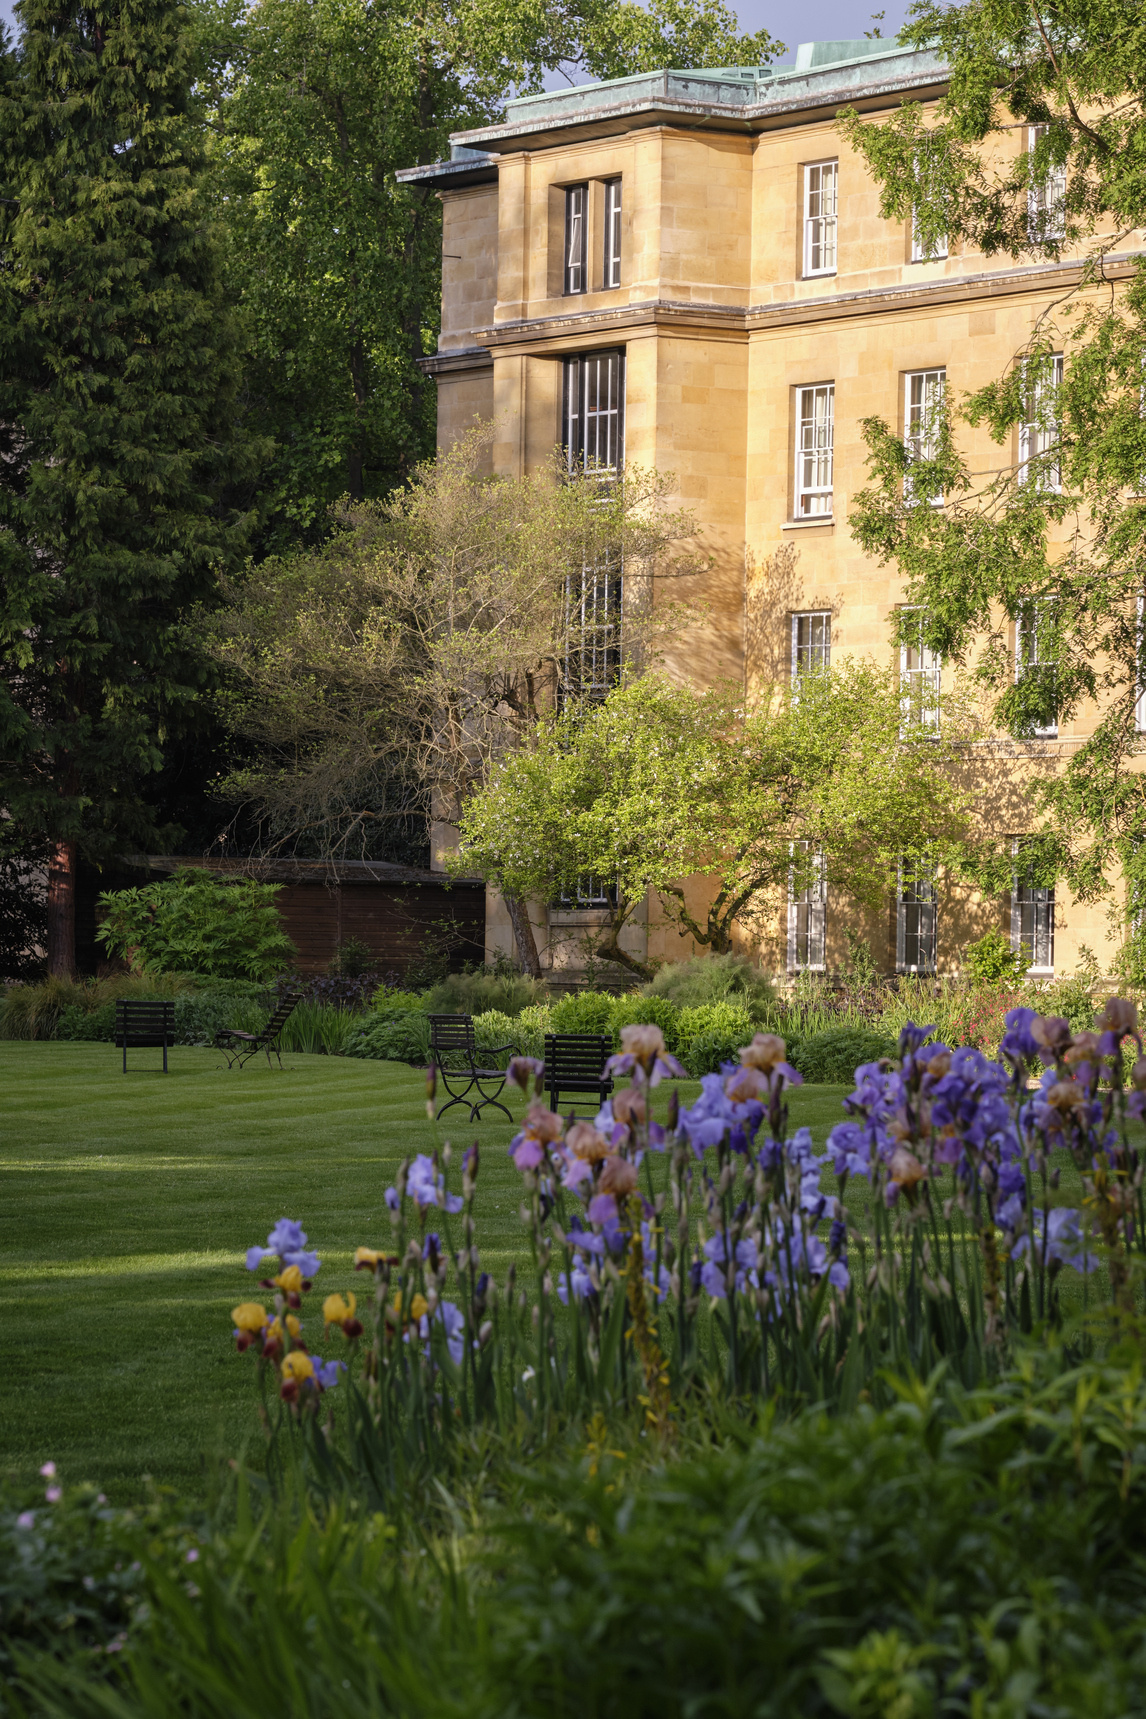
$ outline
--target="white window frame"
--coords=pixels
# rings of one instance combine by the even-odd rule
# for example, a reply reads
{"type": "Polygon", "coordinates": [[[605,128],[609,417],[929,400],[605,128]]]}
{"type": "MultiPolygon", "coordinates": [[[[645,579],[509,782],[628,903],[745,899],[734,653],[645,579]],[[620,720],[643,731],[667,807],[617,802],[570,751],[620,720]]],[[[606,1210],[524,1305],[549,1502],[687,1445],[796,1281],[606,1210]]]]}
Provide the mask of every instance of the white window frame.
{"type": "MultiPolygon", "coordinates": [[[[1021,607],[1015,621],[1015,684],[1019,683],[1026,669],[1046,666],[1039,649],[1040,618],[1044,611],[1053,610],[1053,598],[1033,599],[1021,607]]],[[[1033,731],[1036,738],[1058,738],[1058,726],[1057,721],[1053,724],[1038,728],[1033,731]]]]}
{"type": "Polygon", "coordinates": [[[587,243],[589,188],[587,182],[567,187],[565,193],[565,221],[563,263],[563,296],[583,295],[588,288],[587,243]]]}
{"type": "Polygon", "coordinates": [[[1012,880],[1011,903],[1011,948],[1016,955],[1022,956],[1029,950],[1032,958],[1027,967],[1028,976],[1053,976],[1054,970],[1055,886],[1039,886],[1020,881],[1022,849],[1022,838],[1013,838],[1012,849],[1015,862],[1012,880]],[[1024,914],[1027,920],[1029,929],[1024,929],[1024,914]],[[1046,958],[1039,961],[1040,953],[1046,958]]]}
{"type": "Polygon", "coordinates": [[[942,658],[925,645],[922,636],[925,611],[920,608],[905,607],[900,614],[917,616],[919,638],[911,643],[900,640],[900,698],[902,719],[905,728],[921,729],[927,736],[938,737],[940,730],[940,713],[939,695],[941,690],[942,658]]]}
{"type": "MultiPolygon", "coordinates": [[[[1066,168],[1063,164],[1053,167],[1047,179],[1036,182],[1032,176],[1028,194],[1028,237],[1033,242],[1057,242],[1065,236],[1065,215],[1062,207],[1067,187],[1066,168]]],[[[1049,131],[1046,123],[1027,127],[1027,154],[1032,156],[1039,141],[1049,131]]]]}
{"type": "Polygon", "coordinates": [[[834,381],[799,386],[796,391],[794,518],[832,518],[834,499],[834,381]]]}
{"type": "Polygon", "coordinates": [[[830,667],[831,641],[831,612],[826,610],[795,612],[791,613],[791,675],[795,685],[804,674],[817,672],[830,667]]]}
{"type": "Polygon", "coordinates": [[[935,249],[926,252],[913,215],[910,259],[912,263],[937,261],[947,259],[949,252],[947,234],[941,235],[935,242],[935,249]]]}
{"type": "Polygon", "coordinates": [[[614,177],[604,182],[604,231],[603,286],[606,290],[619,287],[621,283],[622,199],[622,178],[614,177]]]}
{"type": "Polygon", "coordinates": [[[837,273],[839,163],[837,158],[805,164],[803,170],[803,277],[810,278],[833,275],[837,273]]]}
{"type": "Polygon", "coordinates": [[[1033,378],[1026,385],[1027,417],[1019,429],[1019,483],[1033,482],[1049,494],[1061,491],[1061,459],[1046,459],[1059,444],[1060,428],[1054,402],[1063,379],[1063,353],[1056,353],[1039,361],[1033,378]]]}
{"type": "Polygon", "coordinates": [[[592,464],[603,474],[617,473],[623,466],[626,374],[625,353],[623,348],[589,352],[565,359],[563,381],[563,443],[567,463],[572,469],[592,464]]]}
{"type": "Polygon", "coordinates": [[[790,844],[790,853],[812,854],[813,878],[800,889],[796,888],[794,867],[789,869],[788,880],[787,927],[787,971],[826,971],[826,920],[827,888],[824,856],[818,843],[803,840],[790,844]]]}
{"type": "Polygon", "coordinates": [[[935,871],[916,861],[909,869],[901,858],[898,869],[896,901],[896,970],[900,973],[917,973],[924,976],[934,975],[937,970],[938,925],[938,897],[935,871]],[[912,962],[908,960],[909,944],[913,945],[917,960],[912,962]],[[914,929],[909,928],[909,920],[915,917],[914,929]],[[917,959],[926,948],[926,959],[917,959]]]}
{"type": "MultiPolygon", "coordinates": [[[[935,458],[937,446],[933,416],[942,410],[946,386],[946,366],[904,372],[904,445],[912,462],[935,458]]],[[[904,477],[904,493],[906,502],[912,500],[912,483],[910,469],[904,477]]],[[[939,495],[930,498],[932,506],[943,506],[943,497],[939,495]]]]}

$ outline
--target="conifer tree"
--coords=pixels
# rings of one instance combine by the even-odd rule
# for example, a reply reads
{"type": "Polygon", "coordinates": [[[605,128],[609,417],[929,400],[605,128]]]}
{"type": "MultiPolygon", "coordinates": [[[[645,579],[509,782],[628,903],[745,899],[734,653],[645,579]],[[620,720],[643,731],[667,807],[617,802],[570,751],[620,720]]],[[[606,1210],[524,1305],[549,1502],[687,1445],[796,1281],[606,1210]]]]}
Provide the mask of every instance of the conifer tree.
{"type": "Polygon", "coordinates": [[[73,971],[76,868],[79,855],[101,864],[125,845],[160,840],[143,793],[192,702],[202,669],[180,625],[183,606],[208,597],[218,573],[241,553],[248,522],[227,500],[258,450],[239,446],[231,429],[237,372],[235,328],[221,294],[215,248],[201,197],[200,131],[192,107],[193,49],[188,8],[171,0],[20,0],[21,41],[0,69],[0,564],[0,839],[9,851],[49,844],[48,965],[56,973],[73,971]]]}

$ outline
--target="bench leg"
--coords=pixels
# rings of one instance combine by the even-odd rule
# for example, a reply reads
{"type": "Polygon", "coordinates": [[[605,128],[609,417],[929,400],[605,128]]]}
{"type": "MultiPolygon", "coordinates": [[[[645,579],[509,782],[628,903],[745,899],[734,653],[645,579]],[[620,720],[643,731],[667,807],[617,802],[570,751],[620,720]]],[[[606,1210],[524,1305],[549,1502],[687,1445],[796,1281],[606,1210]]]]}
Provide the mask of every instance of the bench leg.
{"type": "Polygon", "coordinates": [[[127,1062],[126,1058],[127,1046],[127,1037],[125,1031],[123,1042],[123,1073],[126,1074],[127,1070],[127,1062]]]}
{"type": "Polygon", "coordinates": [[[163,1042],[163,1072],[168,1073],[168,1059],[167,1055],[168,1045],[166,1035],[163,1042]]]}

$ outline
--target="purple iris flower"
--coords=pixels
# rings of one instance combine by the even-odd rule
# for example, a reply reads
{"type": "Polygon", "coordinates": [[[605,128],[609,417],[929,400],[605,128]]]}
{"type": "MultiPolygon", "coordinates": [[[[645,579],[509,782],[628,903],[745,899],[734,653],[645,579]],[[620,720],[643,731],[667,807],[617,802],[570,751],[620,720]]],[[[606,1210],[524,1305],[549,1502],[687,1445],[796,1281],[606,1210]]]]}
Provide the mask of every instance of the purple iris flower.
{"type": "Polygon", "coordinates": [[[323,1361],[316,1357],[312,1356],[312,1361],[314,1365],[314,1375],[317,1382],[323,1389],[329,1389],[337,1385],[340,1373],[346,1370],[346,1363],[338,1359],[323,1361]]]}
{"type": "Polygon", "coordinates": [[[421,1208],[436,1204],[449,1213],[461,1211],[464,1203],[460,1196],[446,1194],[444,1190],[444,1175],[436,1172],[432,1157],[427,1154],[417,1154],[411,1165],[407,1179],[407,1189],[411,1196],[421,1208]]]}
{"type": "Polygon", "coordinates": [[[516,1168],[522,1173],[534,1170],[543,1162],[545,1155],[544,1146],[533,1137],[521,1134],[511,1144],[510,1151],[516,1168]]]}
{"type": "Polygon", "coordinates": [[[597,1256],[603,1255],[605,1247],[604,1238],[596,1232],[584,1229],[579,1216],[575,1215],[568,1230],[565,1234],[564,1239],[567,1245],[597,1256]]]}
{"type": "Polygon", "coordinates": [[[401,1200],[395,1187],[392,1186],[386,1189],[384,1196],[385,1205],[392,1211],[396,1211],[400,1208],[401,1200]]]}
{"type": "Polygon", "coordinates": [[[574,1299],[583,1300],[595,1292],[587,1263],[578,1258],[574,1260],[571,1272],[559,1274],[556,1287],[558,1295],[563,1304],[568,1305],[570,1300],[570,1290],[574,1299]]]}
{"type": "Polygon", "coordinates": [[[1039,1048],[1030,1031],[1031,1023],[1038,1018],[1038,1012],[1032,1008],[1020,1007],[1008,1011],[1005,1016],[1005,1031],[1000,1044],[1000,1053],[1016,1062],[1035,1059],[1039,1053],[1039,1048]]]}
{"type": "MultiPolygon", "coordinates": [[[[1082,1232],[1079,1210],[1071,1208],[1058,1207],[1051,1210],[1046,1221],[1046,1258],[1088,1273],[1097,1269],[1100,1260],[1090,1249],[1082,1232]]],[[[1035,1246],[1040,1260],[1043,1256],[1044,1236],[1044,1215],[1041,1209],[1036,1209],[1032,1215],[1035,1246]]],[[[1011,1256],[1017,1259],[1027,1252],[1031,1242],[1030,1235],[1020,1236],[1011,1256]]]]}
{"type": "Polygon", "coordinates": [[[320,1257],[311,1252],[293,1252],[283,1256],[285,1266],[297,1266],[301,1272],[304,1279],[313,1279],[319,1270],[321,1265],[320,1257]]]}
{"type": "Polygon", "coordinates": [[[568,1159],[564,1172],[561,1178],[561,1187],[571,1190],[576,1190],[581,1183],[587,1181],[592,1181],[592,1166],[589,1161],[574,1156],[568,1159]]]}
{"type": "Polygon", "coordinates": [[[734,1263],[734,1281],[737,1292],[741,1294],[748,1283],[757,1284],[756,1270],[758,1259],[756,1243],[750,1238],[744,1238],[736,1243],[731,1262],[729,1243],[725,1232],[719,1232],[704,1243],[705,1263],[701,1268],[700,1279],[707,1293],[718,1299],[726,1299],[728,1291],[728,1268],[730,1263],[734,1263]]]}
{"type": "Polygon", "coordinates": [[[464,1354],[464,1339],[465,1319],[460,1309],[454,1303],[442,1300],[438,1303],[434,1316],[444,1326],[448,1351],[455,1366],[461,1366],[464,1354]]]}
{"type": "Polygon", "coordinates": [[[441,1249],[440,1237],[437,1232],[428,1232],[423,1243],[422,1256],[424,1260],[429,1258],[432,1253],[440,1253],[441,1249]]]}
{"type": "Polygon", "coordinates": [[[279,1257],[276,1249],[253,1246],[247,1250],[246,1259],[246,1269],[250,1271],[256,1271],[263,1262],[268,1259],[275,1259],[279,1257]]]}
{"type": "Polygon", "coordinates": [[[299,1224],[286,1218],[281,1218],[268,1235],[267,1246],[275,1253],[284,1257],[290,1253],[296,1253],[306,1248],[307,1236],[299,1224]]]}
{"type": "Polygon", "coordinates": [[[837,1176],[854,1175],[870,1178],[871,1170],[870,1144],[860,1123],[849,1120],[836,1125],[831,1131],[827,1141],[828,1153],[832,1160],[833,1168],[837,1176]]]}
{"type": "Polygon", "coordinates": [[[599,1193],[590,1201],[587,1212],[590,1223],[599,1223],[616,1222],[618,1218],[616,1199],[612,1194],[604,1193],[599,1193]]]}
{"type": "MultiPolygon", "coordinates": [[[[832,1286],[846,1292],[850,1282],[848,1270],[842,1260],[831,1260],[824,1242],[817,1235],[805,1235],[798,1231],[789,1231],[777,1220],[774,1226],[780,1284],[787,1289],[794,1278],[805,1272],[813,1280],[822,1277],[826,1272],[832,1286]]],[[[775,1275],[769,1273],[769,1281],[775,1282],[775,1275]]]]}

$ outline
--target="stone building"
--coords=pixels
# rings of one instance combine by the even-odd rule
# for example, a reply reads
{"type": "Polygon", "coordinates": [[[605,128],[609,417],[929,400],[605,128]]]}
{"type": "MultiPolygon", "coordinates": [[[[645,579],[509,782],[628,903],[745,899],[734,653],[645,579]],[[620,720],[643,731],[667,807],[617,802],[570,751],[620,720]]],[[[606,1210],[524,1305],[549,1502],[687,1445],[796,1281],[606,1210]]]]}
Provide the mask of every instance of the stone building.
{"type": "MultiPolygon", "coordinates": [[[[847,529],[849,498],[867,481],[861,420],[877,414],[911,436],[942,389],[963,393],[998,376],[1046,307],[1079,273],[1073,262],[993,260],[956,245],[926,256],[910,226],[881,218],[876,186],[833,122],[844,103],[878,119],[907,97],[928,103],[943,93],[945,67],[936,57],[879,40],[802,45],[793,68],[657,72],[510,101],[502,124],[455,137],[450,160],[400,175],[439,191],[444,206],[442,320],[438,352],[424,363],[437,382],[439,441],[446,446],[477,417],[496,420],[495,470],[514,475],[549,459],[556,443],[612,464],[627,460],[677,474],[681,502],[697,514],[713,567],[702,583],[706,620],[681,642],[674,670],[694,679],[741,677],[750,689],[839,654],[899,659],[903,677],[942,681],[944,666],[890,641],[899,582],[863,554],[847,529]]],[[[949,883],[905,878],[885,917],[865,928],[877,961],[889,970],[956,970],[966,940],[998,924],[1040,973],[1072,971],[1083,946],[1109,953],[1107,910],[1030,886],[1019,863],[1009,899],[987,900],[949,883]]],[[[759,955],[769,967],[833,967],[855,907],[832,899],[830,881],[777,908],[759,955]]],[[[991,813],[998,833],[1021,837],[1023,812],[1009,790],[1030,771],[1056,768],[1094,719],[1084,710],[1073,725],[1024,744],[990,745],[991,813]]],[[[599,911],[587,899],[537,911],[539,939],[553,965],[568,964],[599,911]]],[[[628,934],[641,954],[679,959],[690,947],[652,906],[628,934]]],[[[513,946],[505,910],[492,899],[487,914],[489,948],[513,946]]],[[[970,439],[986,468],[1003,462],[985,432],[970,439]]],[[[1037,652],[1037,639],[1014,640],[1016,664],[1037,652]]],[[[1110,273],[1129,272],[1131,253],[1110,258],[1110,273]]],[[[1031,195],[1053,205],[1053,183],[1031,195]]],[[[1016,153],[1029,140],[1009,132],[1016,153]]],[[[451,832],[436,830],[439,854],[451,832]]]]}

